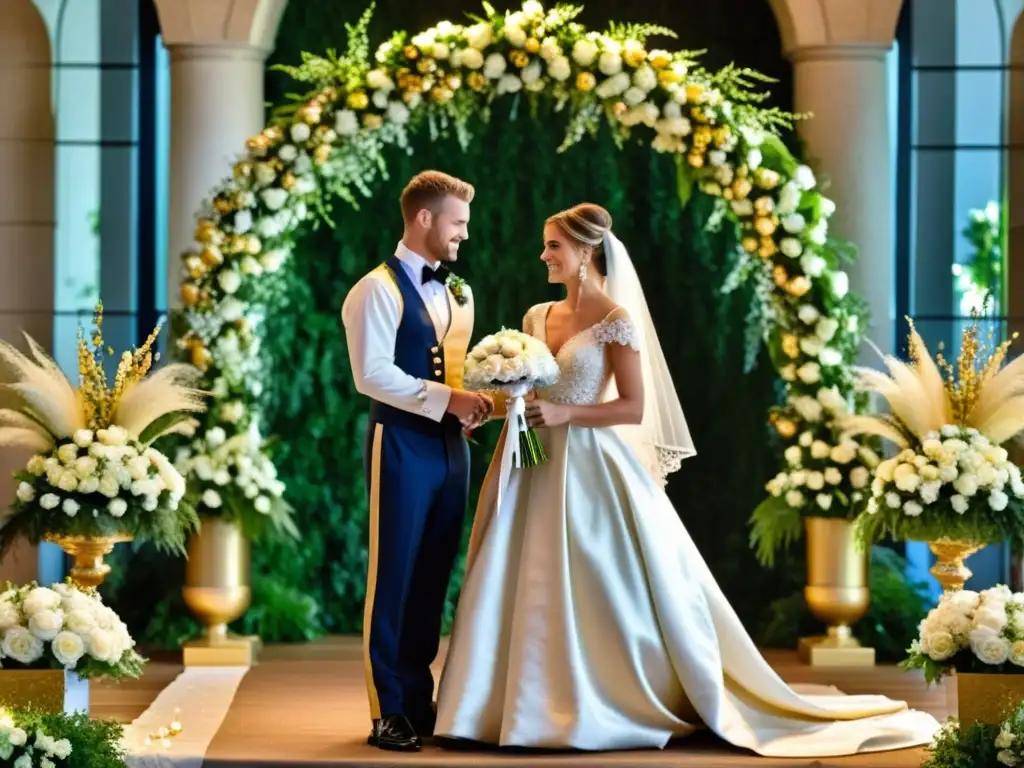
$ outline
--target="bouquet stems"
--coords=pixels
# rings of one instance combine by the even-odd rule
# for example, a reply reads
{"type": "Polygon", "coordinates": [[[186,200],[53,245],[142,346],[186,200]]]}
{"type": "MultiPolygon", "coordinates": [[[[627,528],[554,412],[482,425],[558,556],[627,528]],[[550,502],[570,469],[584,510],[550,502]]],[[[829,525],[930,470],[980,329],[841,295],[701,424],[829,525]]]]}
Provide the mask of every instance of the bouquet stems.
{"type": "Polygon", "coordinates": [[[518,416],[520,424],[519,441],[519,452],[516,466],[520,468],[537,466],[549,461],[542,442],[534,429],[527,426],[524,417],[518,416]]]}

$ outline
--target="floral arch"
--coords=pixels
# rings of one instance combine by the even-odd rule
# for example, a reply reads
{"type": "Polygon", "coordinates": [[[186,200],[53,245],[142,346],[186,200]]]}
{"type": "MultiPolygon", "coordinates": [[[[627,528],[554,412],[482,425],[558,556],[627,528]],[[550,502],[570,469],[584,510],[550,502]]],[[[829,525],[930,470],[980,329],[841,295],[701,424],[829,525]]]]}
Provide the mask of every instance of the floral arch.
{"type": "MultiPolygon", "coordinates": [[[[500,13],[484,3],[484,15],[466,27],[446,22],[413,36],[399,31],[372,53],[366,33],[372,7],[349,32],[345,55],[305,56],[302,66],[283,69],[313,90],[275,112],[267,128],[247,141],[246,152],[199,212],[194,247],[183,255],[182,313],[176,333],[179,356],[201,368],[214,399],[183,463],[203,513],[232,511],[254,534],[262,519],[288,526],[287,508],[260,435],[260,320],[277,275],[288,268],[292,243],[338,196],[355,207],[385,168],[383,150],[389,145],[405,146],[411,130],[454,131],[465,146],[470,115],[484,115],[495,98],[548,99],[567,116],[568,128],[561,152],[608,122],[620,141],[640,137],[676,159],[680,205],[697,192],[715,199],[714,226],[735,226],[740,247],[724,292],[753,281],[757,290],[750,318],[786,386],[787,400],[768,415],[783,443],[801,450],[831,431],[830,420],[853,404],[851,368],[864,328],[864,302],[850,294],[841,263],[848,251],[828,237],[828,220],[835,206],[820,193],[813,171],[798,163],[776,135],[794,116],[760,106],[766,95],[755,92],[758,74],[731,66],[717,73],[703,69],[691,53],[647,49],[646,37],[671,31],[648,25],[615,25],[604,33],[591,32],[573,20],[582,8],[562,5],[546,10],[537,0],[527,0],[518,12],[500,13]],[[234,503],[224,495],[214,454],[232,442],[251,470],[234,503]]],[[[774,482],[772,514],[789,513],[767,547],[799,534],[801,513],[834,514],[840,505],[786,486],[781,474],[774,482]]]]}

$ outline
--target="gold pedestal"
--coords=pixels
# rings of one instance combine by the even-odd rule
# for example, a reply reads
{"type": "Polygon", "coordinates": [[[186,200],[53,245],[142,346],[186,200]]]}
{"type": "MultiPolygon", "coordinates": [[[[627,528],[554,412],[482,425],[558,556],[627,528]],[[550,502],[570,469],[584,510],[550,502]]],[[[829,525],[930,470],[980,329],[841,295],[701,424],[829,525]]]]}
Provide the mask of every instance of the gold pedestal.
{"type": "Polygon", "coordinates": [[[840,518],[811,517],[805,520],[807,543],[807,585],[804,590],[805,599],[812,614],[827,626],[827,635],[801,638],[798,647],[798,654],[802,661],[813,666],[873,666],[875,662],[875,649],[862,647],[852,633],[851,626],[863,617],[870,605],[867,552],[858,551],[851,521],[840,518]]]}
{"type": "Polygon", "coordinates": [[[62,536],[47,533],[44,539],[61,547],[65,553],[74,559],[70,574],[72,581],[80,588],[98,589],[112,569],[102,558],[113,551],[115,544],[130,542],[133,536],[126,534],[119,534],[98,537],[86,536],[62,536]]]}
{"type": "Polygon", "coordinates": [[[250,546],[236,523],[217,518],[203,517],[199,530],[189,538],[183,596],[190,610],[207,627],[203,637],[185,644],[183,648],[184,666],[249,666],[254,665],[261,645],[259,638],[234,636],[228,633],[227,625],[242,615],[250,604],[250,546]]]}
{"type": "Polygon", "coordinates": [[[936,562],[928,572],[936,579],[946,592],[962,591],[965,583],[973,574],[963,563],[966,559],[983,548],[983,544],[976,542],[942,539],[928,543],[929,549],[936,557],[936,562]]]}
{"type": "Polygon", "coordinates": [[[261,638],[254,636],[241,636],[226,634],[222,637],[212,637],[208,634],[201,638],[185,643],[183,647],[183,664],[187,667],[218,666],[255,666],[258,661],[258,655],[262,647],[261,638]]]}
{"type": "Polygon", "coordinates": [[[800,638],[798,646],[798,656],[803,663],[818,667],[869,667],[875,665],[875,649],[861,646],[847,626],[829,627],[829,635],[800,638]]]}

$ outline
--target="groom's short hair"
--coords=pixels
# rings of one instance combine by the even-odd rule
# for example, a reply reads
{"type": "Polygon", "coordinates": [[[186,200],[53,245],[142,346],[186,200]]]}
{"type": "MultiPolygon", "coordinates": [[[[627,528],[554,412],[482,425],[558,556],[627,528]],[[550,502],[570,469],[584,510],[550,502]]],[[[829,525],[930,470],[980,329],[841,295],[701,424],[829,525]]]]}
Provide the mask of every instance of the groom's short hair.
{"type": "Polygon", "coordinates": [[[418,174],[409,181],[402,193],[400,200],[403,218],[407,222],[412,220],[420,210],[426,209],[435,214],[446,196],[453,196],[467,203],[471,203],[475,195],[475,187],[469,183],[440,171],[428,170],[418,174]]]}

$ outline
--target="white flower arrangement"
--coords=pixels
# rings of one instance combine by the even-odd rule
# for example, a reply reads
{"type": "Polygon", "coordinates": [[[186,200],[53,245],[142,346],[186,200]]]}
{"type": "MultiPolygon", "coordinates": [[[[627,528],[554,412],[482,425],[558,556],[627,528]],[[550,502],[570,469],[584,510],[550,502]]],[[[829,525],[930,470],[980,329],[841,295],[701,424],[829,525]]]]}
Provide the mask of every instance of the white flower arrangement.
{"type": "Polygon", "coordinates": [[[159,333],[159,325],[140,349],[122,354],[113,387],[108,387],[103,367],[102,308],[97,308],[91,347],[80,334],[79,349],[80,387],[74,389],[56,363],[30,338],[31,359],[5,342],[0,342],[0,359],[8,363],[18,379],[5,387],[20,399],[17,409],[0,409],[0,445],[14,445],[35,450],[25,469],[14,476],[19,482],[11,513],[0,532],[0,551],[5,551],[18,536],[25,535],[35,544],[49,536],[103,536],[126,535],[155,544],[159,548],[183,553],[186,534],[196,521],[194,511],[184,501],[186,482],[165,455],[150,445],[158,438],[178,430],[193,413],[204,410],[203,393],[189,386],[199,373],[188,365],[169,365],[147,377],[153,358],[151,348],[159,333]]]}
{"type": "Polygon", "coordinates": [[[901,667],[905,669],[922,669],[928,682],[934,682],[955,670],[962,673],[1024,673],[1024,593],[1014,593],[1003,584],[980,592],[966,590],[943,593],[937,606],[919,624],[919,638],[913,642],[901,667]]]}
{"type": "Polygon", "coordinates": [[[978,318],[964,333],[956,371],[940,356],[933,360],[918,332],[912,328],[910,338],[911,365],[886,356],[891,376],[866,368],[856,369],[860,388],[885,396],[893,413],[882,416],[858,415],[842,419],[847,434],[872,434],[895,444],[900,454],[877,464],[871,485],[871,497],[857,524],[863,541],[873,541],[885,536],[931,542],[946,539],[979,544],[1024,539],[1024,481],[1002,445],[1017,435],[1024,424],[1024,400],[1017,396],[1024,372],[1024,357],[1002,368],[1010,342],[998,345],[989,355],[979,341],[978,318]],[[946,367],[947,377],[944,381],[940,367],[946,367]]]}
{"type": "Polygon", "coordinates": [[[1005,527],[1016,527],[1019,516],[1024,515],[1024,482],[1019,468],[1009,461],[1006,449],[995,445],[976,429],[947,425],[938,432],[927,433],[920,447],[904,449],[899,455],[879,463],[876,469],[866,510],[869,516],[883,515],[890,518],[889,527],[917,540],[933,540],[943,536],[958,539],[958,530],[965,529],[968,540],[995,541],[1005,527]]]}
{"type": "Polygon", "coordinates": [[[551,352],[543,342],[532,336],[517,330],[503,328],[497,333],[485,337],[471,350],[465,362],[464,384],[467,389],[479,391],[520,391],[524,393],[532,389],[550,386],[558,380],[559,368],[551,352]]]}
{"type": "Polygon", "coordinates": [[[871,478],[879,457],[874,447],[839,435],[832,425],[850,413],[849,399],[842,396],[838,387],[821,387],[815,395],[791,395],[786,407],[776,412],[776,428],[789,434],[798,422],[805,427],[783,451],[786,467],[765,485],[770,496],[754,511],[750,539],[760,561],[767,566],[773,565],[776,549],[800,536],[803,517],[838,517],[854,519],[869,495],[871,478]],[[788,425],[780,429],[779,421],[783,421],[788,425]]]}
{"type": "Polygon", "coordinates": [[[19,587],[8,587],[0,596],[0,665],[4,669],[26,669],[47,668],[74,671],[80,678],[101,677],[119,679],[140,677],[145,660],[134,650],[135,644],[126,626],[115,612],[103,603],[97,592],[81,590],[69,583],[59,583],[47,588],[32,583],[19,587]]]}
{"type": "Polygon", "coordinates": [[[526,425],[524,397],[532,390],[550,386],[557,381],[560,373],[557,362],[547,346],[537,338],[517,330],[503,328],[497,333],[484,338],[471,350],[465,362],[464,385],[469,390],[489,392],[501,392],[509,396],[507,415],[508,431],[505,451],[510,455],[507,463],[521,467],[535,466],[547,461],[546,452],[535,430],[526,425]]]}
{"type": "Polygon", "coordinates": [[[188,491],[190,501],[201,515],[225,518],[239,522],[246,537],[254,541],[263,537],[268,524],[294,538],[299,535],[292,520],[292,510],[283,497],[285,486],[278,478],[275,466],[263,449],[263,442],[257,421],[253,420],[245,431],[228,437],[224,429],[218,426],[208,430],[177,450],[175,464],[180,473],[193,479],[188,491]]]}

